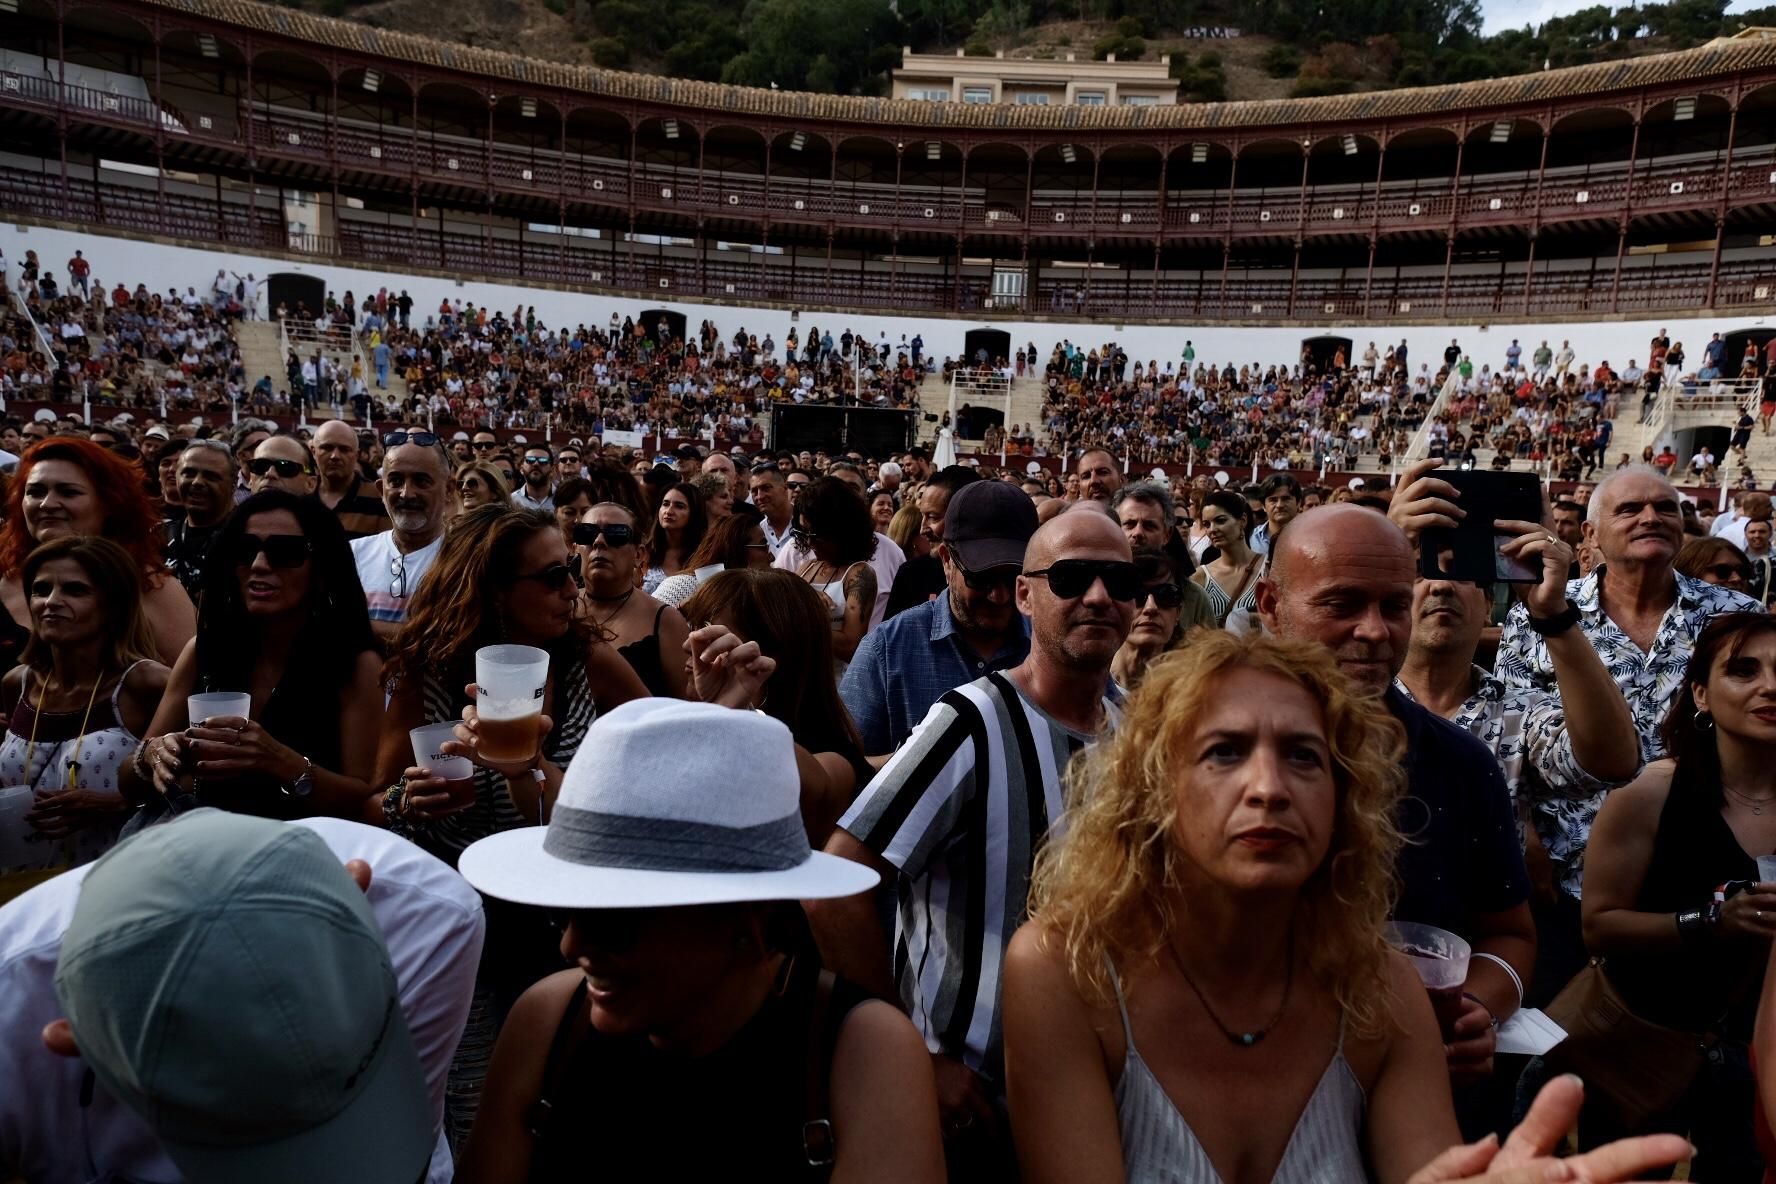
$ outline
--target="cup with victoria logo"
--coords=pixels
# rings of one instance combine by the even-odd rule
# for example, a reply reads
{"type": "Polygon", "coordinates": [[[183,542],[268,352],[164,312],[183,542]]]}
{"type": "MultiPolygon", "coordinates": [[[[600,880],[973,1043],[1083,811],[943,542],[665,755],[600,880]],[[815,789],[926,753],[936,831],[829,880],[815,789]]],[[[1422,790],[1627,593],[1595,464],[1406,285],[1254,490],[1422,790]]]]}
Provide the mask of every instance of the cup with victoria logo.
{"type": "Polygon", "coordinates": [[[448,721],[410,729],[410,736],[416,765],[445,781],[444,791],[448,796],[452,807],[468,806],[475,799],[474,763],[466,757],[444,754],[442,744],[455,739],[455,723],[448,721]]]}
{"type": "Polygon", "coordinates": [[[549,667],[549,654],[538,647],[504,644],[484,647],[476,652],[476,699],[478,751],[487,760],[501,762],[524,762],[536,756],[540,741],[540,722],[549,667]]]}

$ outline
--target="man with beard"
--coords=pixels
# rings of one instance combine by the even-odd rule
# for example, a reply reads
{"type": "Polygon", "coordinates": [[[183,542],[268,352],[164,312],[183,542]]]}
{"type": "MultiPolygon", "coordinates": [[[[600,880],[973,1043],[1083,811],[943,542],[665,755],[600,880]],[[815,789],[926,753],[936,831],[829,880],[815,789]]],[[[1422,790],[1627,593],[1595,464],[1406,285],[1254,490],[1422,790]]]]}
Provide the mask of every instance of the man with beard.
{"type": "MultiPolygon", "coordinates": [[[[1031,649],[1022,665],[985,676],[942,695],[913,734],[846,812],[825,850],[870,866],[898,888],[899,911],[894,942],[883,933],[875,899],[867,895],[806,906],[827,967],[852,982],[902,1003],[931,1046],[952,1178],[993,1180],[1005,1177],[1012,1159],[1002,1120],[1004,1083],[1001,1034],[1000,970],[1006,945],[1026,914],[1029,877],[1050,822],[1063,812],[1061,773],[1073,755],[1117,723],[1118,710],[1105,696],[1111,663],[1131,627],[1140,580],[1125,535],[1108,515],[1097,510],[1067,512],[1034,532],[1015,586],[1016,610],[1030,622],[1031,649]]],[[[989,482],[960,492],[970,501],[1000,489],[1028,503],[1020,491],[989,482]]],[[[995,544],[973,562],[1002,566],[1003,544],[995,544]]]]}
{"type": "Polygon", "coordinates": [[[949,584],[937,549],[944,539],[947,508],[956,492],[981,479],[976,471],[961,465],[952,465],[938,472],[918,492],[918,506],[921,516],[921,533],[929,552],[923,556],[909,557],[896,574],[884,614],[884,622],[906,610],[929,602],[940,595],[949,584]]]}
{"type": "Polygon", "coordinates": [[[388,513],[375,483],[364,479],[359,470],[359,442],[356,432],[342,420],[328,420],[317,428],[313,438],[312,448],[319,473],[318,497],[338,518],[348,538],[353,540],[385,531],[388,525],[388,513]]]}
{"type": "Polygon", "coordinates": [[[553,458],[547,444],[527,444],[524,448],[521,470],[522,484],[511,495],[510,500],[519,507],[532,510],[553,511],[555,504],[553,497],[553,458]]]}
{"type": "Polygon", "coordinates": [[[1453,1079],[1467,1084],[1490,1076],[1496,1026],[1517,1010],[1535,959],[1536,935],[1528,904],[1529,884],[1508,793],[1495,755],[1469,733],[1431,712],[1391,686],[1408,654],[1415,580],[1412,547],[1403,531],[1382,514],[1355,504],[1323,506],[1281,535],[1257,590],[1257,611],[1268,633],[1325,645],[1354,684],[1376,695],[1404,729],[1407,786],[1396,812],[1399,829],[1415,839],[1402,847],[1397,862],[1401,887],[1394,918],[1433,925],[1462,935],[1475,952],[1447,1056],[1453,1079]]]}
{"type": "Polygon", "coordinates": [[[1081,495],[1085,499],[1108,503],[1124,483],[1124,476],[1114,457],[1106,449],[1092,448],[1080,454],[1076,467],[1081,489],[1081,495]]]}
{"type": "Polygon", "coordinates": [[[840,693],[860,733],[866,755],[883,761],[905,740],[943,694],[991,672],[1016,666],[1027,658],[1030,644],[1026,620],[1016,610],[1013,591],[1028,542],[1036,530],[1036,509],[1028,496],[1004,483],[972,481],[949,495],[934,558],[945,578],[945,593],[901,613],[865,635],[841,683],[840,693]]]}
{"type": "Polygon", "coordinates": [[[382,481],[383,494],[392,529],[352,541],[353,554],[375,631],[384,639],[392,639],[406,618],[409,601],[439,551],[444,530],[450,470],[441,444],[422,445],[411,441],[413,434],[400,429],[385,436],[382,481]]]}
{"type": "Polygon", "coordinates": [[[228,445],[221,440],[193,440],[180,455],[176,479],[184,516],[166,522],[165,564],[189,593],[194,603],[200,598],[204,574],[204,557],[210,541],[234,508],[233,492],[236,481],[236,462],[228,445]]]}

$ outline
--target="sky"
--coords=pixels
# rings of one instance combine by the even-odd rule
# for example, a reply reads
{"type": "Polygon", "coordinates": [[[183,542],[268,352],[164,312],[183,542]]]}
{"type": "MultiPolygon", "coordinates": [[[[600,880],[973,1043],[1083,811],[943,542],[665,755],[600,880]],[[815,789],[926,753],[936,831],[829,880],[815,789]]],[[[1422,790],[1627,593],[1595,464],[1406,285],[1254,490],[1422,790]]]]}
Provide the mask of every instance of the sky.
{"type": "MultiPolygon", "coordinates": [[[[1527,24],[1533,27],[1552,17],[1566,15],[1594,5],[1600,0],[1481,0],[1484,34],[1491,35],[1508,28],[1520,28],[1527,24]]],[[[1726,9],[1729,13],[1759,6],[1749,0],[1733,0],[1726,9]]],[[[1613,8],[1620,6],[1620,0],[1604,0],[1613,8]]]]}

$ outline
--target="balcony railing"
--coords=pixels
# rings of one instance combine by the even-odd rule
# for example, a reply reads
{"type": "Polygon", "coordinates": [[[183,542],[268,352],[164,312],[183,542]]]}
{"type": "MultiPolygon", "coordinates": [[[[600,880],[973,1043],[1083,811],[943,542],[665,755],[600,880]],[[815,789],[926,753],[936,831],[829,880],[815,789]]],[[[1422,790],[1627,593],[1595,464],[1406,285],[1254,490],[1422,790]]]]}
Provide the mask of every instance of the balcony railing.
{"type": "Polygon", "coordinates": [[[57,84],[53,78],[0,70],[0,105],[55,111],[85,122],[134,128],[181,142],[230,147],[264,162],[288,161],[435,191],[460,188],[589,206],[714,214],[759,221],[800,221],[915,231],[921,228],[1057,236],[1281,236],[1349,233],[1373,227],[1383,233],[1474,226],[1616,219],[1624,214],[1776,202],[1776,144],[1751,145],[1736,151],[1729,170],[1723,152],[1683,158],[1655,158],[1549,171],[1539,185],[1533,172],[1385,182],[1381,184],[1285,186],[1264,189],[1135,191],[1035,190],[1025,202],[987,201],[984,191],[689,168],[608,158],[342,120],[260,103],[242,106],[232,118],[179,116],[146,99],[57,84]]]}

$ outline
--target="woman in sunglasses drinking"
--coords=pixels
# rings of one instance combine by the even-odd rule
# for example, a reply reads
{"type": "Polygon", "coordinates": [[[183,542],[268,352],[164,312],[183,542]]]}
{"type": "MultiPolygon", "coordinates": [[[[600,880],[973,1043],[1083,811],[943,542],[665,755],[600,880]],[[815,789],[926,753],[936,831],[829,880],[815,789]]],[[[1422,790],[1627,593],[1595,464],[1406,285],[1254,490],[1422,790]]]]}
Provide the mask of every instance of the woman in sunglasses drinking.
{"type": "MultiPolygon", "coordinates": [[[[508,504],[480,506],[461,516],[446,535],[430,575],[418,588],[383,671],[389,696],[376,765],[378,791],[368,800],[366,814],[453,865],[467,845],[489,835],[545,822],[564,769],[578,749],[596,713],[647,693],[638,678],[578,609],[579,595],[570,554],[553,515],[508,504]],[[470,717],[478,649],[495,644],[531,645],[550,654],[538,750],[528,761],[497,761],[482,755],[474,744],[450,742],[444,751],[469,758],[477,765],[467,794],[414,761],[411,729],[470,717]]],[[[560,966],[554,950],[559,938],[543,918],[490,906],[482,965],[468,1024],[453,1067],[447,1114],[453,1145],[466,1135],[502,1008],[537,977],[560,966]]],[[[473,735],[473,724],[464,724],[457,735],[473,735]]]]}
{"type": "Polygon", "coordinates": [[[616,503],[602,502],[586,510],[571,532],[585,588],[584,599],[592,626],[603,633],[653,696],[684,697],[686,682],[683,655],[688,629],[677,608],[658,599],[639,587],[639,571],[642,561],[641,535],[632,510],[616,503]]]}
{"type": "Polygon", "coordinates": [[[371,784],[381,713],[380,654],[344,531],[333,514],[315,499],[271,489],[251,496],[225,521],[208,551],[197,634],[175,663],[157,713],[123,778],[125,796],[148,804],[138,826],[194,804],[283,819],[315,815],[359,816],[371,784]],[[224,706],[203,718],[191,718],[190,696],[230,691],[251,700],[246,711],[224,706]]]}

